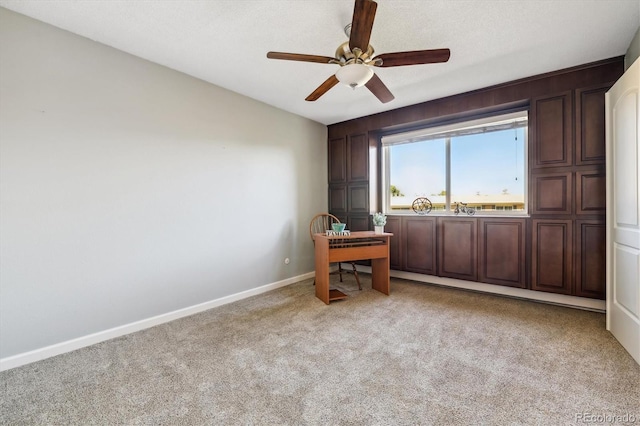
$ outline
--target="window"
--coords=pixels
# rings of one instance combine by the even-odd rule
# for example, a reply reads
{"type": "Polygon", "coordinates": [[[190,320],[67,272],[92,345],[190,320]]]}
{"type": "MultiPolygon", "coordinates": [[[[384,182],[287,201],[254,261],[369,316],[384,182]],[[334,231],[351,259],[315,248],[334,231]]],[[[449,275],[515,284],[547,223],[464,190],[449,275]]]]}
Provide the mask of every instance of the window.
{"type": "Polygon", "coordinates": [[[527,174],[527,130],[528,118],[526,110],[476,120],[385,136],[382,138],[383,154],[383,175],[385,212],[392,214],[412,211],[412,201],[419,197],[426,197],[432,202],[432,212],[443,214],[452,214],[456,203],[464,203],[484,214],[523,214],[527,212],[526,178],[527,174]]]}

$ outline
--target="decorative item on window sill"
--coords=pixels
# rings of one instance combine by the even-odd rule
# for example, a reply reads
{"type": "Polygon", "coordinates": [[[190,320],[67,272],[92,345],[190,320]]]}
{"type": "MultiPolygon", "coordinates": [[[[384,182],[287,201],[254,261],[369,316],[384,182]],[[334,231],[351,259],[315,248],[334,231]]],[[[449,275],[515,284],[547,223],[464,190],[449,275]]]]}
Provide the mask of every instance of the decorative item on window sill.
{"type": "Polygon", "coordinates": [[[412,208],[414,212],[420,215],[424,215],[429,213],[432,209],[432,203],[428,198],[424,197],[419,197],[414,200],[412,204],[412,208]]]}
{"type": "Polygon", "coordinates": [[[376,234],[380,234],[384,233],[384,225],[386,225],[387,217],[383,213],[379,212],[373,214],[373,217],[374,231],[376,234]]]}
{"type": "Polygon", "coordinates": [[[465,213],[470,216],[475,214],[475,209],[471,207],[467,207],[467,203],[461,203],[455,202],[455,207],[454,212],[457,216],[460,213],[465,213]]]}

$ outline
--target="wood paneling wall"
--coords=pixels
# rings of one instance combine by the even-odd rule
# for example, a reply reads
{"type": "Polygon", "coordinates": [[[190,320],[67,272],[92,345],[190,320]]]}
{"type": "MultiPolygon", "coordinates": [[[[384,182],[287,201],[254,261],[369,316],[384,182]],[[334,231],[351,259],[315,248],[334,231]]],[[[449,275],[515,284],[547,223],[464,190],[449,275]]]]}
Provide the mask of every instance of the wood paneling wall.
{"type": "Polygon", "coordinates": [[[391,248],[391,266],[395,269],[592,298],[604,298],[605,143],[604,94],[623,73],[623,56],[533,77],[331,125],[328,130],[329,209],[353,230],[371,229],[370,216],[371,209],[381,210],[379,138],[385,134],[522,108],[529,108],[529,217],[525,219],[486,217],[414,216],[390,217],[386,229],[395,234],[391,248]]]}

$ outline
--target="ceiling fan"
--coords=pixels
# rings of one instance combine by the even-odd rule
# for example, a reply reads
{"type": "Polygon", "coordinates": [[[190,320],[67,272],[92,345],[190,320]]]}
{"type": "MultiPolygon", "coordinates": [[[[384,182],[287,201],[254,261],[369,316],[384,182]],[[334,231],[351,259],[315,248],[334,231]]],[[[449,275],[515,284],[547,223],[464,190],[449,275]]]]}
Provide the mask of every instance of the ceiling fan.
{"type": "Polygon", "coordinates": [[[353,88],[365,86],[384,104],[394,99],[393,95],[382,81],[373,71],[372,67],[391,67],[422,64],[448,62],[450,55],[450,49],[443,49],[423,50],[387,53],[379,55],[374,57],[374,50],[369,42],[378,3],[372,0],[355,0],[352,23],[345,28],[349,41],[342,44],[336,50],[335,57],[269,51],[267,58],[286,60],[333,64],[338,64],[340,68],[335,74],[331,76],[309,95],[305,100],[310,101],[315,101],[338,83],[341,82],[353,88]]]}

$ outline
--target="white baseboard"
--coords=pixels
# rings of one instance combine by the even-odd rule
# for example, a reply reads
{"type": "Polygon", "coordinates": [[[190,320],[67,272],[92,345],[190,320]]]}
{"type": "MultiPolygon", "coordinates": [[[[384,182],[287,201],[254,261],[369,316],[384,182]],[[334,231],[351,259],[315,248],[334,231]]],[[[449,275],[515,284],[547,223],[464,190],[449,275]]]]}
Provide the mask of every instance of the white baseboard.
{"type": "MultiPolygon", "coordinates": [[[[606,302],[601,300],[572,296],[543,292],[497,285],[462,280],[408,272],[391,270],[390,275],[394,277],[427,283],[476,291],[489,293],[547,303],[600,312],[606,312],[606,302]]],[[[370,267],[358,265],[358,270],[369,273],[372,271],[370,267]]]]}
{"type": "MultiPolygon", "coordinates": [[[[0,359],[0,372],[75,350],[128,334],[142,330],[201,312],[236,301],[260,294],[304,280],[314,277],[315,272],[310,272],[301,275],[217,299],[106,330],[12,356],[0,359]]],[[[606,310],[606,301],[529,290],[441,277],[392,270],[390,274],[394,277],[432,284],[526,299],[565,306],[602,312],[606,310]]],[[[364,272],[371,273],[371,267],[359,265],[358,269],[364,272]]]]}
{"type": "Polygon", "coordinates": [[[314,277],[314,271],[304,274],[213,300],[156,316],[77,338],[16,355],[0,359],[0,372],[75,350],[138,331],[185,317],[233,302],[266,292],[314,277]]]}

